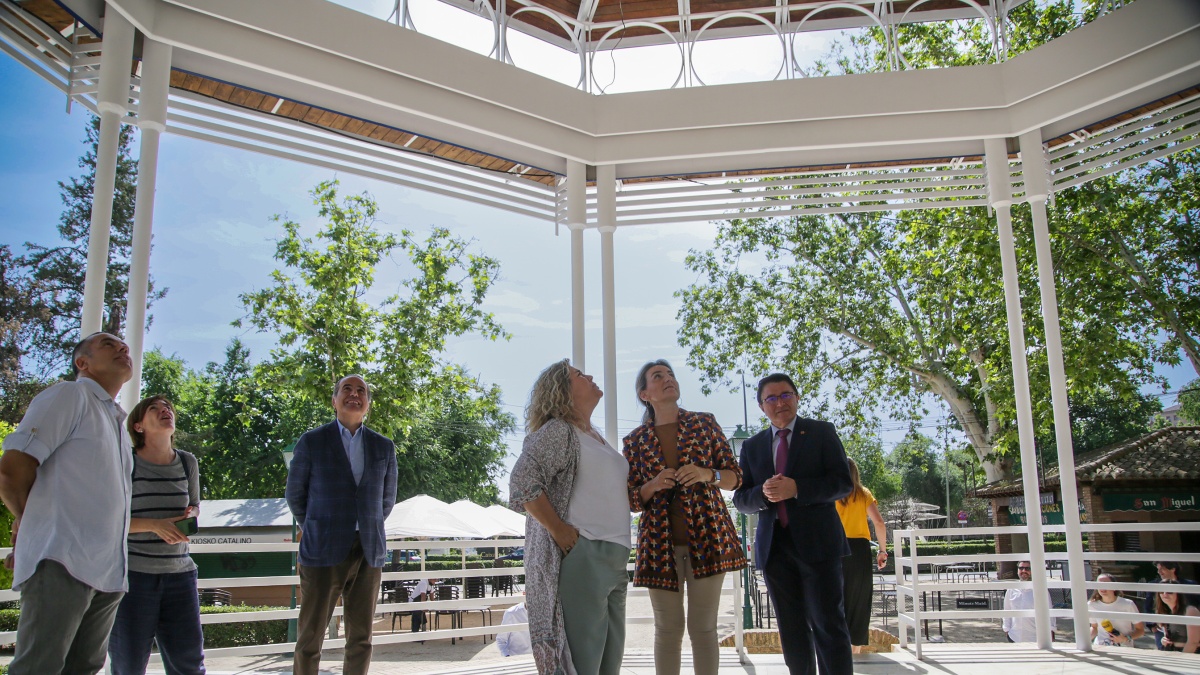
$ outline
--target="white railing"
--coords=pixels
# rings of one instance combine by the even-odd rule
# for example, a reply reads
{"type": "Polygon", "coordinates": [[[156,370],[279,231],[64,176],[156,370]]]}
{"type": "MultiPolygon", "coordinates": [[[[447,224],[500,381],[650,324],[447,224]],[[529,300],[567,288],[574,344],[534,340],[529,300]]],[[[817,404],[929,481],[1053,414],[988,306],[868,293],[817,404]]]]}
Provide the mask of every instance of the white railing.
{"type": "MultiPolygon", "coordinates": [[[[917,659],[922,658],[922,623],[928,621],[1037,617],[1034,609],[1015,610],[993,609],[952,609],[930,609],[925,600],[933,593],[950,592],[960,595],[965,592],[984,592],[989,596],[998,591],[1032,587],[1032,582],[998,579],[993,571],[959,571],[955,578],[953,568],[960,566],[982,567],[1003,562],[1029,561],[1029,553],[922,555],[921,547],[923,540],[959,537],[1029,534],[1025,526],[994,527],[896,530],[893,534],[896,545],[896,605],[901,649],[908,649],[910,627],[913,631],[913,644],[917,659]],[[928,565],[932,571],[923,578],[919,567],[928,565]]],[[[1200,563],[1200,553],[1084,551],[1081,558],[1088,562],[1148,562],[1166,559],[1177,562],[1200,563]]],[[[1168,523],[1080,524],[1084,533],[1149,532],[1200,532],[1200,522],[1168,523]]],[[[1100,589],[1147,592],[1174,591],[1187,593],[1178,584],[1119,582],[1099,582],[1088,580],[1083,585],[1089,591],[1100,589]]],[[[1088,617],[1161,622],[1168,619],[1171,624],[1200,625],[1200,617],[1174,616],[1146,613],[1086,612],[1088,617]]],[[[1046,588],[1070,590],[1072,584],[1066,580],[1045,579],[1046,588]]],[[[1074,618],[1072,609],[1051,609],[1048,616],[1052,618],[1074,618]]],[[[1046,561],[1068,561],[1068,552],[1044,552],[1046,561]]],[[[1063,525],[1043,525],[1043,533],[1065,533],[1063,525]]],[[[1072,603],[1080,601],[1086,606],[1087,599],[1070,598],[1072,603]]],[[[1090,630],[1085,626],[1075,626],[1075,631],[1090,630]]]]}
{"type": "MultiPolygon", "coordinates": [[[[388,540],[388,550],[420,551],[420,570],[383,572],[381,582],[424,579],[431,576],[467,579],[525,575],[525,567],[467,569],[466,549],[494,549],[524,546],[524,539],[483,540],[474,539],[421,541],[388,540]],[[457,568],[433,570],[425,569],[428,550],[460,549],[461,565],[457,568]]],[[[524,601],[523,591],[504,596],[416,602],[381,603],[376,606],[376,615],[414,611],[477,610],[524,601]]],[[[372,636],[375,646],[416,641],[496,635],[500,633],[528,630],[528,623],[504,624],[409,633],[379,634],[372,636]]],[[[299,575],[208,578],[198,580],[199,590],[283,586],[299,588],[299,575]]],[[[192,544],[189,550],[194,554],[219,553],[297,553],[299,543],[274,543],[192,544]]],[[[230,623],[298,619],[299,609],[282,608],[278,610],[201,614],[202,625],[230,623]]],[[[208,657],[265,655],[293,652],[295,642],[220,648],[205,648],[208,657]]],[[[722,590],[722,594],[734,596],[736,646],[744,659],[743,643],[741,574],[730,574],[733,579],[732,588],[722,590]]],[[[626,625],[653,624],[653,616],[626,616],[626,625]]],[[[20,594],[11,590],[0,590],[0,601],[18,601],[20,594]]],[[[0,644],[16,643],[16,631],[0,632],[0,644]]],[[[324,648],[333,649],[344,647],[345,639],[325,639],[324,648]]],[[[648,595],[648,589],[629,587],[629,596],[648,595]]],[[[334,608],[334,618],[343,616],[343,606],[334,608]]],[[[12,548],[0,548],[0,558],[7,554],[12,548]]],[[[626,569],[633,571],[632,563],[626,569]]]]}

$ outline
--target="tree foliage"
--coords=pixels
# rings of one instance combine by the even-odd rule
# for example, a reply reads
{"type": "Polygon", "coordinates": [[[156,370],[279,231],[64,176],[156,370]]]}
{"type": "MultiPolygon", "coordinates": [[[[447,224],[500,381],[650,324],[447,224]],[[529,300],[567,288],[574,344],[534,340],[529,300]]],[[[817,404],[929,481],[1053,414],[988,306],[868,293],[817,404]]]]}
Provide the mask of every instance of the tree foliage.
{"type": "Polygon", "coordinates": [[[1187,384],[1180,393],[1178,397],[1178,402],[1180,406],[1179,416],[1186,424],[1193,425],[1200,425],[1200,379],[1196,379],[1187,384]]]}
{"type": "Polygon", "coordinates": [[[32,398],[48,384],[28,371],[24,358],[29,350],[32,339],[46,327],[51,313],[38,300],[37,285],[7,246],[0,246],[0,421],[17,424],[32,398]]]}
{"type": "Polygon", "coordinates": [[[854,460],[859,468],[861,482],[869,489],[878,501],[889,500],[902,492],[902,479],[887,465],[887,457],[879,440],[871,436],[856,434],[851,434],[843,438],[843,444],[848,457],[854,460]]]}
{"type": "MultiPolygon", "coordinates": [[[[36,283],[36,302],[50,313],[31,341],[29,354],[44,379],[69,369],[69,349],[78,339],[89,238],[100,124],[98,117],[93,117],[87,129],[86,152],[79,160],[83,175],[59,183],[64,208],[58,227],[61,242],[50,245],[26,243],[26,252],[20,261],[36,283]]],[[[104,300],[102,331],[124,336],[127,311],[127,301],[138,163],[130,154],[135,128],[123,124],[120,130],[104,300]]],[[[156,289],[151,277],[147,303],[152,303],[165,295],[167,289],[156,289]]],[[[147,313],[147,325],[153,319],[147,313]]]]}
{"type": "MultiPolygon", "coordinates": [[[[708,387],[728,384],[728,372],[786,370],[794,375],[808,413],[830,416],[853,432],[868,428],[878,413],[903,421],[921,418],[930,393],[948,408],[991,481],[1011,475],[1016,447],[1015,402],[998,246],[993,218],[982,208],[947,208],[885,215],[879,213],[763,218],[752,212],[720,226],[714,249],[692,252],[686,262],[699,281],[677,294],[682,300],[680,338],[708,387]]],[[[1131,420],[1147,409],[1139,387],[1163,380],[1154,373],[1156,364],[1178,362],[1177,350],[1196,334],[1196,236],[1192,153],[1184,153],[1149,167],[1116,175],[1111,181],[1061,193],[1050,215],[1070,397],[1081,406],[1120,403],[1131,420]],[[1181,320],[1161,311],[1148,323],[1156,297],[1181,320]],[[1107,240],[1117,241],[1105,251],[1094,250],[1107,240]],[[1137,265],[1121,260],[1132,249],[1137,265]]],[[[1053,435],[1047,364],[1028,206],[1017,206],[1014,213],[1022,307],[1037,434],[1041,439],[1053,435]]],[[[899,36],[914,67],[946,67],[988,63],[991,44],[981,22],[964,21],[901,26],[899,36]]],[[[1011,14],[1014,53],[1031,49],[1095,17],[1095,2],[1078,15],[1070,2],[1026,3],[1011,14]]],[[[886,57],[882,32],[869,30],[835,48],[821,67],[829,73],[877,70],[886,57]]],[[[1092,418],[1083,409],[1078,433],[1114,436],[1131,429],[1092,418]]]]}
{"type": "Polygon", "coordinates": [[[423,389],[432,384],[442,365],[440,359],[448,339],[474,332],[492,340],[508,337],[490,314],[479,308],[499,269],[497,260],[470,252],[468,243],[437,227],[423,242],[405,229],[396,234],[382,234],[373,227],[378,205],[367,195],[348,196],[339,205],[336,180],[319,184],[312,192],[320,217],[328,221],[313,239],[300,235],[300,224],[277,216],[286,233],[276,246],[276,259],[285,266],[271,273],[272,286],[240,296],[248,313],[243,321],[260,331],[278,335],[279,347],[272,352],[270,379],[275,385],[315,400],[329,400],[335,381],[348,374],[360,373],[381,394],[373,399],[370,420],[374,429],[400,440],[413,431],[423,389]],[[402,291],[372,303],[368,297],[375,282],[377,265],[395,252],[404,254],[413,274],[398,284],[402,291]]]}

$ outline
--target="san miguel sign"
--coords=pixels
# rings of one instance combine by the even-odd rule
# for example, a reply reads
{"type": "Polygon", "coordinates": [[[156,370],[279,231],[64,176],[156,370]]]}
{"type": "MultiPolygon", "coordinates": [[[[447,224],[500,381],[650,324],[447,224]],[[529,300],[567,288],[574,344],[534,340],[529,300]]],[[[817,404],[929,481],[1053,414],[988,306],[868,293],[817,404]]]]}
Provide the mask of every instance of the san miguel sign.
{"type": "Polygon", "coordinates": [[[1176,492],[1144,493],[1106,493],[1101,497],[1105,511],[1200,511],[1200,491],[1180,491],[1176,492]]]}

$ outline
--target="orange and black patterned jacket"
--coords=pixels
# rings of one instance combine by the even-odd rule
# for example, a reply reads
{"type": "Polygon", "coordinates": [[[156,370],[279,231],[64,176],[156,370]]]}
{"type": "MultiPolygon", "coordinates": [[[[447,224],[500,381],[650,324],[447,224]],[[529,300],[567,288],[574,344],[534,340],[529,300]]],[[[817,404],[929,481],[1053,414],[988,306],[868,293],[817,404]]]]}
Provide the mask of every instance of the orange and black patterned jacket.
{"type": "MultiPolygon", "coordinates": [[[[641,487],[667,468],[658,439],[652,421],[635,429],[624,438],[624,454],[630,466],[628,485],[631,510],[641,513],[633,585],[679,591],[668,515],[669,491],[658,491],[644,506],[638,493],[641,487]]],[[[701,578],[743,568],[746,562],[742,546],[719,489],[708,483],[679,488],[684,515],[687,522],[689,547],[694,577],[701,578]]],[[[741,471],[727,440],[713,414],[680,410],[678,420],[679,465],[692,464],[737,476],[737,485],[741,485],[741,471]]]]}

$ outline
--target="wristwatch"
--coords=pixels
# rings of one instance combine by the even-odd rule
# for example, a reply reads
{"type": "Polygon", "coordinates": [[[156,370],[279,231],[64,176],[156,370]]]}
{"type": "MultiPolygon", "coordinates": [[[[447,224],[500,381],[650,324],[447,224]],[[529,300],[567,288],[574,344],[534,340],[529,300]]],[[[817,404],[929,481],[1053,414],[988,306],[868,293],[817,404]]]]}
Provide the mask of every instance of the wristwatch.
{"type": "Polygon", "coordinates": [[[715,485],[719,483],[721,479],[721,474],[719,470],[713,469],[714,476],[710,483],[715,485]]]}

